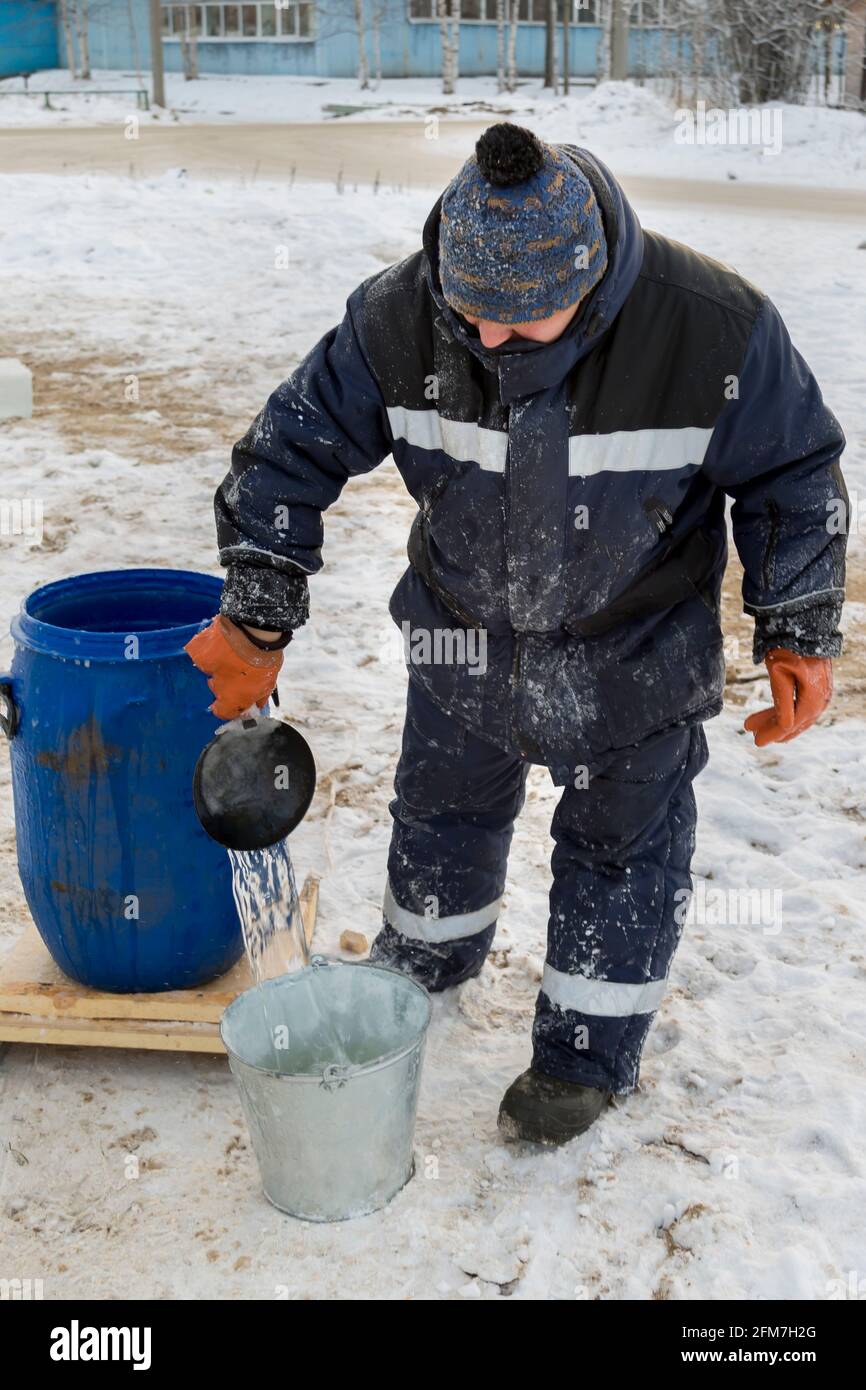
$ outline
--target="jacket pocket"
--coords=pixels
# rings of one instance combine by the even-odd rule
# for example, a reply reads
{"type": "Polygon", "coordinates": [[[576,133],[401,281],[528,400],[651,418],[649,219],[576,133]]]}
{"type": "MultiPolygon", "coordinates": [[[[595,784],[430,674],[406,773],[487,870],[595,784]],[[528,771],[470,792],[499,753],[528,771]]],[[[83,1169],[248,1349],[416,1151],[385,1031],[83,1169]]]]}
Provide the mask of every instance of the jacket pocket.
{"type": "Polygon", "coordinates": [[[707,600],[696,591],[696,597],[682,604],[657,625],[633,635],[636,639],[628,648],[621,642],[614,646],[598,638],[593,655],[602,712],[612,749],[635,745],[654,733],[699,715],[710,717],[721,709],[725,678],[722,630],[707,600]]]}

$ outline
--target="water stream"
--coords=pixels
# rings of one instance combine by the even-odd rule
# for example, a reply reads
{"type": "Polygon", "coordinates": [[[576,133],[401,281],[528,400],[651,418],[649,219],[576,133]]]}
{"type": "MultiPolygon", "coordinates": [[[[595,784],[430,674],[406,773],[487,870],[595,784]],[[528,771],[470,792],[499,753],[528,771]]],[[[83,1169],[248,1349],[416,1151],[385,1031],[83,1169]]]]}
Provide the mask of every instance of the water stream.
{"type": "Polygon", "coordinates": [[[347,1066],[349,1061],[329,1010],[326,994],[326,970],[310,969],[310,956],[288,842],[284,840],[275,845],[255,851],[228,850],[232,871],[232,886],[252,978],[260,993],[272,1053],[268,1061],[274,1070],[292,1073],[309,1071],[309,1045],[300,1047],[293,1035],[292,1020],[278,1001],[285,996],[263,987],[267,982],[290,972],[304,972],[302,988],[317,1024],[316,1070],[321,1070],[322,1055],[338,1066],[347,1066]]]}
{"type": "Polygon", "coordinates": [[[264,849],[248,851],[229,850],[234,898],[242,928],[244,944],[253,980],[257,984],[285,973],[309,965],[309,952],[303,925],[293,865],[286,840],[264,849]]]}

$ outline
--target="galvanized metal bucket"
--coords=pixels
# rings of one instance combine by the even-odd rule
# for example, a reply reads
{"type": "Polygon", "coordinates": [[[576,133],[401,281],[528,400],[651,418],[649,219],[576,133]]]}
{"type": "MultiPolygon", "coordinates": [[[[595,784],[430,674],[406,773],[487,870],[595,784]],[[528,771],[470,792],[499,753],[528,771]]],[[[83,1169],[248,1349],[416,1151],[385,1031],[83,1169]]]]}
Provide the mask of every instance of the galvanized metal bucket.
{"type": "Polygon", "coordinates": [[[432,1007],[426,990],[401,973],[369,963],[352,964],[315,956],[308,968],[272,979],[241,994],[225,1011],[219,1028],[239,1090],[266,1197],[275,1207],[298,1218],[313,1221],[338,1221],[373,1212],[386,1204],[408,1181],[414,1170],[412,1148],[423,1050],[432,1007]]]}

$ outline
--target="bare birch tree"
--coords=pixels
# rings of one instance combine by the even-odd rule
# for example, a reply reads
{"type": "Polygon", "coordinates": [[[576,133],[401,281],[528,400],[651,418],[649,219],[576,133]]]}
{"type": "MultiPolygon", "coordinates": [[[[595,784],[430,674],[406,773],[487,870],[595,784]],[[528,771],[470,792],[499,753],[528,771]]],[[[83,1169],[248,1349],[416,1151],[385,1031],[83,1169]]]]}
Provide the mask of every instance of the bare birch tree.
{"type": "Polygon", "coordinates": [[[358,38],[358,85],[364,91],[369,88],[369,70],[366,49],[364,7],[363,0],[354,0],[354,9],[358,38]]]}
{"type": "Polygon", "coordinates": [[[845,34],[844,58],[840,74],[840,86],[838,97],[841,105],[866,113],[866,9],[856,0],[850,0],[844,5],[845,15],[837,17],[837,25],[844,22],[845,34]]]}
{"type": "Polygon", "coordinates": [[[607,0],[602,13],[601,22],[602,31],[597,56],[597,73],[599,82],[610,81],[611,71],[612,36],[613,28],[613,0],[607,0]]]}
{"type": "Polygon", "coordinates": [[[198,78],[198,42],[199,22],[197,16],[201,8],[188,5],[185,8],[185,23],[184,30],[180,37],[181,58],[184,76],[186,81],[198,78]]]}
{"type": "Polygon", "coordinates": [[[359,87],[363,90],[370,90],[381,83],[384,73],[385,54],[388,50],[384,37],[386,31],[390,31],[393,37],[402,37],[406,6],[406,0],[357,0],[348,5],[344,0],[316,0],[315,9],[316,37],[319,42],[340,38],[347,39],[357,46],[357,74],[359,87]]]}
{"type": "Polygon", "coordinates": [[[461,9],[461,0],[437,0],[437,12],[439,20],[442,60],[442,92],[447,95],[455,93],[459,73],[459,48],[461,9]]]}
{"type": "Polygon", "coordinates": [[[71,0],[59,0],[61,23],[63,28],[67,67],[72,77],[76,77],[76,59],[72,25],[70,13],[70,6],[71,0]]]}
{"type": "Polygon", "coordinates": [[[723,0],[723,42],[729,70],[738,77],[738,99],[746,103],[759,103],[775,100],[802,100],[811,77],[815,55],[814,40],[815,29],[824,7],[820,0],[723,0]]]}
{"type": "Polygon", "coordinates": [[[628,43],[630,16],[630,8],[629,0],[607,0],[605,8],[610,13],[608,75],[613,81],[626,80],[629,74],[628,43]]]}
{"type": "Polygon", "coordinates": [[[543,87],[555,89],[556,85],[555,62],[555,52],[556,20],[555,9],[556,0],[545,0],[545,42],[543,87]]]}
{"type": "Polygon", "coordinates": [[[516,90],[517,82],[516,44],[519,19],[519,0],[507,0],[509,15],[509,23],[507,53],[506,78],[507,91],[512,92],[516,90]]]}
{"type": "Polygon", "coordinates": [[[80,77],[85,80],[90,80],[91,76],[89,49],[89,31],[88,0],[76,0],[75,16],[78,45],[80,77]]]}
{"type": "Polygon", "coordinates": [[[381,85],[382,77],[382,50],[381,35],[382,23],[386,6],[386,0],[374,0],[371,19],[371,29],[373,56],[373,72],[376,89],[381,85]]]}
{"type": "Polygon", "coordinates": [[[569,93],[570,42],[570,28],[572,0],[562,0],[562,26],[563,48],[563,93],[566,97],[569,93]]]}
{"type": "Polygon", "coordinates": [[[127,0],[127,11],[130,35],[130,39],[133,55],[133,59],[137,81],[140,88],[143,84],[140,54],[137,33],[133,11],[132,0],[127,0]]]}
{"type": "Polygon", "coordinates": [[[506,89],[506,77],[505,64],[506,44],[505,23],[506,5],[505,0],[496,0],[496,38],[497,60],[497,92],[502,94],[506,89]]]}
{"type": "Polygon", "coordinates": [[[162,36],[162,13],[159,0],[149,0],[148,10],[152,88],[152,103],[162,108],[166,107],[164,72],[164,60],[162,36]]]}
{"type": "Polygon", "coordinates": [[[691,37],[692,63],[692,77],[691,81],[692,103],[695,107],[704,94],[702,84],[705,63],[706,47],[705,13],[697,9],[693,18],[691,37]]]}
{"type": "Polygon", "coordinates": [[[823,33],[831,44],[835,27],[842,22],[850,5],[843,0],[666,0],[665,10],[667,71],[678,106],[686,97],[694,102],[702,98],[727,104],[759,104],[771,101],[804,101],[821,56],[816,36],[823,33]]]}

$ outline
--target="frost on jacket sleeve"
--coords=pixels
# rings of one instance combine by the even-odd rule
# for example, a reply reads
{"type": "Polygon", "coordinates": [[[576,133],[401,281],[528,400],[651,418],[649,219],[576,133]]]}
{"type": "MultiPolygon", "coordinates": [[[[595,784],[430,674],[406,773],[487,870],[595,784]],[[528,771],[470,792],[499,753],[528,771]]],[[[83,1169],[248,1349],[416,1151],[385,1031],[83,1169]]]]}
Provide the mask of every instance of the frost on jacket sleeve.
{"type": "Polygon", "coordinates": [[[801,655],[837,656],[842,648],[839,622],[844,594],[844,566],[847,530],[848,498],[838,461],[846,441],[837,420],[823,402],[821,391],[805,362],[793,346],[780,315],[770,301],[765,301],[754,327],[739,378],[738,398],[730,401],[716,425],[703,466],[709,478],[733,497],[732,518],[734,541],[744,569],[743,594],[745,611],[755,617],[754,658],[758,663],[772,647],[783,647],[801,655]]]}
{"type": "Polygon", "coordinates": [[[323,337],[290,377],[279,386],[232,453],[231,469],[216,493],[215,509],[220,560],[227,569],[221,611],[231,618],[268,629],[295,629],[307,620],[309,610],[306,576],[321,569],[322,512],[338,498],[347,479],[375,468],[391,450],[392,441],[382,396],[369,368],[357,326],[361,310],[359,289],[350,297],[343,322],[323,337]]]}

